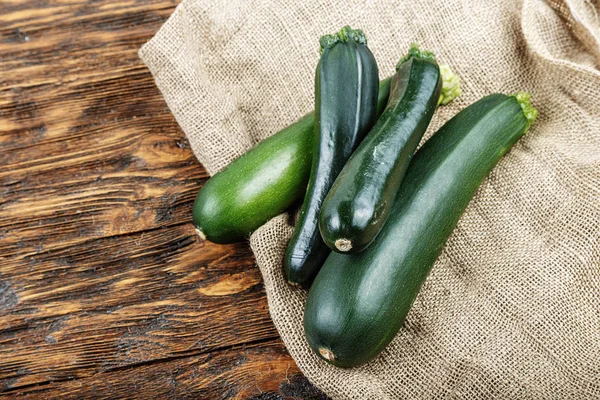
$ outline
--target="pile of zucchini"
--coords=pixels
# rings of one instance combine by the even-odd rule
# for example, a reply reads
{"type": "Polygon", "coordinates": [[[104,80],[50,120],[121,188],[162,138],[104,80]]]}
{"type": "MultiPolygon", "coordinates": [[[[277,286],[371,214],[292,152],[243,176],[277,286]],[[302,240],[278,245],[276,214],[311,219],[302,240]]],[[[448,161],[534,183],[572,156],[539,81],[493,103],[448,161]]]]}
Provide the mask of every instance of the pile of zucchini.
{"type": "Polygon", "coordinates": [[[305,335],[312,349],[327,362],[340,367],[352,367],[364,364],[378,355],[396,335],[431,268],[476,190],[495,165],[529,128],[538,115],[527,93],[521,92],[514,95],[491,94],[466,107],[447,122],[416,152],[417,147],[439,105],[446,104],[460,94],[459,80],[447,66],[440,66],[432,53],[412,45],[407,55],[400,60],[392,77],[378,81],[378,68],[363,31],[344,27],[336,34],[323,36],[320,41],[321,53],[315,76],[315,111],[262,142],[210,179],[198,193],[193,210],[194,223],[201,238],[218,243],[230,243],[242,240],[270,219],[287,210],[304,196],[299,218],[283,261],[283,273],[290,284],[309,289],[304,316],[305,335]]]}

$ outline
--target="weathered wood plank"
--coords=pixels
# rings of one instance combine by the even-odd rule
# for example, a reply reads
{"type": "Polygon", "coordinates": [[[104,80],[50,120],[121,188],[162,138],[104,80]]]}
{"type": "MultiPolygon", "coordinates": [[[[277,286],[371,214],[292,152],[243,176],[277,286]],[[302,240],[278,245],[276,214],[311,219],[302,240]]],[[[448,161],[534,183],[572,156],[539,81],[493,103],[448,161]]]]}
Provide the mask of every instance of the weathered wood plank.
{"type": "Polygon", "coordinates": [[[111,398],[125,399],[130,398],[161,399],[169,398],[224,399],[260,399],[283,400],[304,399],[323,400],[327,398],[299,375],[299,371],[278,340],[259,343],[231,348],[215,354],[206,354],[163,362],[145,364],[134,369],[126,368],[98,374],[88,378],[23,388],[11,393],[28,398],[54,398],[58,397],[66,399],[111,398]]]}
{"type": "MultiPolygon", "coordinates": [[[[48,15],[69,4],[70,13],[63,12],[60,23],[47,26],[37,20],[23,19],[17,32],[9,26],[2,30],[8,40],[3,40],[0,49],[6,62],[0,62],[0,70],[11,71],[1,89],[0,102],[2,106],[0,142],[0,183],[4,185],[0,215],[0,234],[7,247],[2,256],[23,256],[37,252],[43,244],[35,237],[36,232],[65,224],[66,220],[77,218],[79,233],[88,232],[97,237],[136,232],[158,226],[179,223],[189,219],[189,199],[198,188],[198,180],[207,176],[195,161],[175,122],[154,86],[152,78],[137,57],[137,49],[151,36],[172,10],[173,2],[163,2],[139,13],[140,4],[97,4],[90,8],[88,2],[59,2],[43,8],[48,15]],[[45,84],[32,80],[32,76],[45,78],[45,84]],[[96,17],[95,10],[102,10],[104,17],[96,17]],[[19,213],[26,206],[28,213],[19,213]],[[17,42],[9,39],[16,35],[17,42]],[[127,206],[135,201],[136,207],[127,206]],[[188,185],[181,190],[181,183],[188,185]]],[[[47,249],[61,247],[67,240],[79,242],[84,235],[74,235],[71,231],[53,230],[54,237],[45,242],[47,249]]],[[[18,10],[0,15],[0,20],[15,21],[15,15],[28,16],[30,9],[15,5],[18,10]]]]}
{"type": "Polygon", "coordinates": [[[4,0],[0,11],[0,391],[9,396],[20,394],[33,398],[164,397],[227,398],[320,395],[300,377],[286,382],[286,375],[299,372],[281,343],[269,317],[261,279],[247,244],[220,246],[198,241],[189,219],[194,196],[208,176],[194,158],[185,139],[156,88],[150,74],[137,57],[137,49],[156,32],[179,1],[4,0]]]}
{"type": "Polygon", "coordinates": [[[181,226],[98,240],[81,247],[46,253],[2,268],[4,311],[0,319],[0,375],[4,379],[4,385],[13,387],[42,382],[83,377],[97,372],[178,355],[205,353],[224,347],[278,337],[269,318],[260,276],[246,245],[221,246],[197,242],[191,225],[181,226]]]}
{"type": "MultiPolygon", "coordinates": [[[[74,22],[65,16],[63,23],[50,27],[29,28],[27,20],[21,22],[30,31],[40,30],[40,36],[31,35],[19,43],[2,41],[0,71],[10,71],[5,85],[0,86],[0,147],[0,182],[3,186],[0,213],[0,234],[5,246],[2,257],[32,255],[45,245],[46,249],[75,244],[85,239],[135,232],[189,220],[189,202],[205,174],[195,161],[181,133],[157,91],[150,75],[137,57],[137,48],[152,35],[172,9],[156,8],[164,13],[157,16],[153,10],[138,13],[121,4],[120,12],[110,16],[111,21],[122,21],[120,29],[103,29],[92,13],[80,15],[79,7],[71,11],[71,18],[80,22],[73,30],[74,22]],[[79,234],[54,228],[76,218],[79,223],[71,225],[79,234]],[[110,34],[111,40],[101,37],[102,46],[93,41],[94,25],[103,35],[110,34]],[[54,236],[41,243],[35,233],[50,229],[54,236]],[[37,84],[32,76],[51,79],[44,84],[37,84]],[[38,60],[37,69],[31,70],[31,62],[23,60],[38,60]],[[56,46],[56,40],[68,42],[69,46],[56,46]],[[148,21],[142,15],[153,16],[148,21]]],[[[0,20],[10,18],[15,12],[1,15],[0,20]]],[[[22,35],[24,30],[7,35],[22,35]]],[[[98,5],[93,9],[104,9],[98,5]]]]}

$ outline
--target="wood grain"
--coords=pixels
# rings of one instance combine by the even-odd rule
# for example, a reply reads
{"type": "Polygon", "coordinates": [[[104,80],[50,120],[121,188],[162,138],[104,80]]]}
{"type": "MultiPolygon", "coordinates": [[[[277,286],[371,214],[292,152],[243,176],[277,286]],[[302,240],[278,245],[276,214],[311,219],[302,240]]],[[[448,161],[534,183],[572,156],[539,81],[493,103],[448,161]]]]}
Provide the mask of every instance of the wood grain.
{"type": "Polygon", "coordinates": [[[241,348],[231,348],[226,350],[158,363],[149,363],[132,368],[127,367],[102,374],[102,378],[92,377],[51,384],[40,387],[27,387],[21,391],[21,395],[44,398],[61,397],[66,399],[97,398],[134,398],[143,393],[145,399],[186,398],[217,399],[263,399],[302,398],[325,399],[323,395],[296,375],[293,364],[282,345],[277,341],[269,341],[256,344],[248,344],[241,348]]]}
{"type": "Polygon", "coordinates": [[[3,0],[0,11],[0,395],[33,398],[325,398],[321,393],[307,382],[285,350],[270,319],[261,278],[247,244],[220,246],[198,240],[189,219],[194,196],[207,178],[136,52],[154,34],[175,8],[177,1],[41,0],[3,0]]]}

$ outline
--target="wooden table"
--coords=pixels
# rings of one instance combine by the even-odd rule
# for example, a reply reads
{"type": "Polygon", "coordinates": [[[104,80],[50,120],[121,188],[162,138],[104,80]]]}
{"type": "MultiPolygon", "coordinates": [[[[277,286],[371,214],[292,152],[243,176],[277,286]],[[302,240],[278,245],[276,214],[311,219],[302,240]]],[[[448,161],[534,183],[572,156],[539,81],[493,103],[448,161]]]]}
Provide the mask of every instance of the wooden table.
{"type": "Polygon", "coordinates": [[[152,37],[176,7],[178,1],[44,0],[1,0],[0,13],[0,397],[24,395],[34,398],[231,398],[280,399],[325,397],[303,377],[284,347],[270,319],[261,277],[247,243],[223,246],[200,242],[191,223],[191,208],[195,195],[207,178],[153,82],[152,76],[136,55],[141,45],[152,37]]]}

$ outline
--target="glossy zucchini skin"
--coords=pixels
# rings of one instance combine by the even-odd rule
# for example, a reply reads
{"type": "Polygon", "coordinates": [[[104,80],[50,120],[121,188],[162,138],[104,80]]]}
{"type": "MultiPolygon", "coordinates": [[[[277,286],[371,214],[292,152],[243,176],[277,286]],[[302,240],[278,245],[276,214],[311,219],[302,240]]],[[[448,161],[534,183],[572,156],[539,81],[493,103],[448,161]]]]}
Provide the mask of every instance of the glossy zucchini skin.
{"type": "Polygon", "coordinates": [[[384,349],[399,331],[426,277],[463,212],[480,184],[500,159],[525,132],[537,113],[530,105],[523,108],[515,96],[495,94],[481,99],[454,116],[417,152],[410,165],[386,223],[375,242],[363,252],[352,254],[331,253],[313,284],[308,296],[304,317],[305,333],[311,348],[326,361],[341,367],[354,367],[370,361],[384,349]]]}
{"type": "Polygon", "coordinates": [[[368,48],[362,32],[345,27],[336,35],[327,35],[321,39],[322,53],[315,73],[315,139],[311,172],[306,195],[301,210],[300,216],[289,243],[284,260],[284,274],[289,283],[308,288],[330,251],[319,234],[318,219],[322,203],[335,179],[356,147],[374,124],[377,116],[378,80],[378,69],[374,56],[368,48]]]}
{"type": "Polygon", "coordinates": [[[432,55],[427,52],[423,58],[420,52],[399,64],[398,69],[392,81],[390,96],[386,108],[374,127],[350,158],[337,178],[322,205],[319,222],[319,226],[322,237],[328,247],[337,252],[359,252],[368,247],[378,234],[387,220],[392,205],[410,161],[435,112],[442,88],[442,81],[439,67],[432,55]]]}
{"type": "MultiPolygon", "coordinates": [[[[197,194],[193,209],[193,219],[195,227],[202,238],[220,244],[232,243],[241,241],[270,219],[285,211],[305,194],[306,188],[310,173],[314,138],[314,113],[311,112],[287,127],[261,142],[209,179],[197,194]]],[[[390,91],[391,76],[379,82],[377,115],[381,114],[387,103],[390,91]]]]}
{"type": "Polygon", "coordinates": [[[266,139],[230,164],[226,168],[209,179],[197,194],[193,209],[193,222],[200,237],[219,244],[232,243],[244,240],[253,231],[275,216],[283,212],[304,194],[311,166],[313,140],[311,136],[314,118],[312,114],[308,114],[282,131],[266,139]]]}

